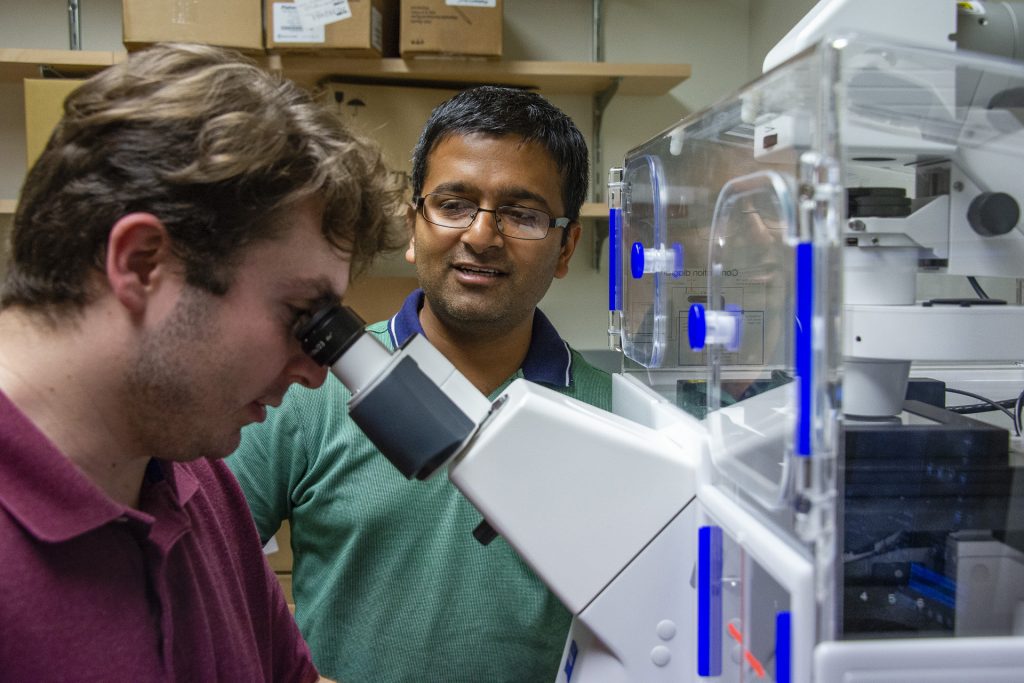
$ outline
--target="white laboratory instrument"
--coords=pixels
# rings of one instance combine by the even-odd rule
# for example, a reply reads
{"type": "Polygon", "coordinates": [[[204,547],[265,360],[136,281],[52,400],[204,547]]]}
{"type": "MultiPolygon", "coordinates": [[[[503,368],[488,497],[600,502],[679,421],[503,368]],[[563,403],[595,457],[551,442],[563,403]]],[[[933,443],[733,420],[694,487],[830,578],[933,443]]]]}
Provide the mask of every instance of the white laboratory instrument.
{"type": "Polygon", "coordinates": [[[423,478],[443,469],[485,518],[478,539],[492,529],[512,545],[575,616],[557,678],[559,683],[676,681],[875,682],[1021,681],[1024,668],[1024,457],[1017,431],[1024,384],[1024,312],[1019,295],[1024,269],[1024,64],[954,49],[947,38],[970,11],[1008,11],[1004,3],[913,2],[914,24],[930,37],[920,41],[845,32],[842,18],[872,12],[868,26],[886,26],[885,2],[822,2],[773,55],[771,70],[739,92],[632,149],[610,176],[611,338],[625,355],[623,372],[614,376],[614,415],[519,379],[490,405],[426,342],[417,338],[393,355],[363,333],[361,321],[339,308],[324,311],[302,332],[307,350],[351,387],[353,417],[407,476],[423,478]],[[948,409],[946,380],[978,379],[1011,404],[984,423],[948,409]],[[923,296],[935,283],[970,279],[970,295],[923,296]]]}

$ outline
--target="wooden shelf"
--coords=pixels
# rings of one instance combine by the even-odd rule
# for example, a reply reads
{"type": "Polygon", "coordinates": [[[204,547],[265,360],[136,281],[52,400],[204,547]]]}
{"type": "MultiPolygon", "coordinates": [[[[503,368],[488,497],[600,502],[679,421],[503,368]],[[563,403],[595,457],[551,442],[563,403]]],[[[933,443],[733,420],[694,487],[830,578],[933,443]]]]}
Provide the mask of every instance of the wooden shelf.
{"type": "Polygon", "coordinates": [[[597,62],[513,61],[480,61],[448,59],[352,59],[292,54],[268,55],[268,68],[281,71],[287,77],[308,86],[333,77],[340,81],[402,85],[417,85],[421,87],[463,87],[475,84],[495,84],[533,88],[554,93],[591,94],[601,92],[618,81],[618,94],[635,95],[661,95],[690,77],[691,67],[685,64],[632,64],[597,62]]]}
{"type": "Polygon", "coordinates": [[[84,77],[124,60],[125,52],[40,49],[0,48],[0,82],[20,82],[23,78],[41,78],[41,67],[48,67],[57,73],[71,77],[84,77]]]}
{"type": "MultiPolygon", "coordinates": [[[[581,218],[585,219],[604,218],[608,218],[608,209],[606,204],[601,202],[588,202],[583,204],[581,211],[581,218]]],[[[13,199],[0,199],[0,214],[12,214],[16,211],[17,201],[13,199]]]]}
{"type": "MultiPolygon", "coordinates": [[[[267,66],[304,85],[312,86],[325,79],[333,77],[351,82],[444,87],[457,87],[475,84],[498,84],[532,88],[558,93],[591,94],[601,92],[617,82],[619,95],[661,95],[690,77],[691,67],[685,64],[645,64],[590,62],[524,61],[483,61],[448,59],[356,59],[315,55],[283,54],[264,57],[267,66]]],[[[0,48],[0,82],[14,82],[41,76],[40,66],[49,67],[61,75],[84,76],[125,60],[126,52],[40,49],[0,48]]]]}

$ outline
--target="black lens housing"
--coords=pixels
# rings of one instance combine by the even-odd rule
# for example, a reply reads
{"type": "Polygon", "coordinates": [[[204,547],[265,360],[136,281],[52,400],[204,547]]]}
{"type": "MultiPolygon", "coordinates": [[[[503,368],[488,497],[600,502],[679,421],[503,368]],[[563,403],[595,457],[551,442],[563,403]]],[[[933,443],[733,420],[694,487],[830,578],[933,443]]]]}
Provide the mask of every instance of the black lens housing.
{"type": "Polygon", "coordinates": [[[349,307],[336,304],[332,304],[316,312],[295,334],[304,351],[322,366],[331,366],[364,333],[366,324],[364,320],[349,307]]]}

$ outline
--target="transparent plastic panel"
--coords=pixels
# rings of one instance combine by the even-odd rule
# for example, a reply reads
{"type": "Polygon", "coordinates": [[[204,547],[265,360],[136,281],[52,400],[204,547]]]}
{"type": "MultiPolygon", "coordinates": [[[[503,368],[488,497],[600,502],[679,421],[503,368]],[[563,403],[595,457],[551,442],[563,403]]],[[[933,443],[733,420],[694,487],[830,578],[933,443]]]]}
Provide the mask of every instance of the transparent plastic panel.
{"type": "MultiPolygon", "coordinates": [[[[706,350],[690,347],[689,310],[695,304],[706,304],[708,293],[708,253],[712,216],[720,188],[734,176],[752,172],[760,167],[751,150],[752,129],[741,117],[742,102],[725,102],[710,119],[687,120],[634,150],[627,156],[624,188],[623,289],[623,350],[632,367],[627,362],[627,372],[636,372],[647,384],[684,409],[702,418],[707,413],[708,359],[706,350]],[[647,270],[634,269],[630,249],[642,250],[647,270]],[[659,196],[661,205],[650,206],[645,202],[659,196]]],[[[744,348],[743,357],[752,368],[763,363],[762,348],[744,348]]]]}
{"type": "Polygon", "coordinates": [[[661,161],[657,155],[641,155],[629,160],[624,169],[622,244],[622,277],[624,296],[629,302],[622,319],[622,350],[627,357],[646,367],[660,367],[667,341],[666,325],[667,305],[664,294],[664,279],[667,274],[661,258],[665,251],[665,204],[662,187],[663,177],[661,161]]]}
{"type": "Polygon", "coordinates": [[[993,419],[1000,411],[960,415],[945,408],[981,399],[954,396],[947,389],[973,389],[978,397],[1014,402],[1024,388],[1019,370],[1024,312],[1014,294],[1013,280],[1024,275],[1024,224],[1020,220],[1024,179],[1024,66],[967,53],[945,53],[853,40],[839,51],[842,68],[836,84],[841,96],[841,156],[846,205],[843,239],[843,319],[838,342],[843,354],[842,507],[838,573],[843,587],[838,632],[842,638],[957,637],[1024,634],[1024,528],[1022,464],[1010,438],[1019,427],[1010,416],[993,419]],[[1002,378],[981,382],[980,362],[995,368],[1004,359],[1002,378]]]}
{"type": "Polygon", "coordinates": [[[726,476],[732,486],[770,510],[785,506],[787,461],[785,455],[795,408],[791,391],[785,388],[794,378],[794,271],[798,210],[796,193],[802,153],[808,150],[819,126],[811,125],[820,86],[820,66],[813,60],[791,64],[697,117],[691,117],[629,153],[626,160],[625,192],[633,198],[624,212],[627,234],[623,246],[636,242],[683,254],[682,269],[671,272],[644,273],[639,279],[624,275],[623,319],[632,330],[633,344],[624,344],[625,356],[644,367],[632,369],[649,385],[698,418],[725,407],[740,405],[725,419],[712,420],[714,463],[729,470],[726,476]],[[801,116],[800,147],[794,147],[774,122],[801,116]],[[712,342],[710,329],[717,323],[735,327],[736,344],[712,342]],[[767,393],[755,406],[745,409],[748,399],[767,393]],[[661,206],[648,206],[644,202],[660,197],[661,206]]]}
{"type": "Polygon", "coordinates": [[[792,180],[775,171],[767,170],[732,179],[721,189],[710,230],[708,315],[733,316],[736,320],[736,338],[730,343],[712,345],[709,350],[711,370],[708,403],[712,411],[765,394],[760,401],[751,402],[746,409],[717,414],[709,421],[712,438],[711,456],[718,468],[747,493],[767,507],[778,508],[785,500],[794,422],[792,383],[796,377],[791,339],[795,317],[794,250],[798,234],[796,203],[792,180]]]}
{"type": "MultiPolygon", "coordinates": [[[[623,268],[629,268],[628,248],[637,241],[660,269],[625,275],[622,308],[632,336],[625,370],[686,411],[705,419],[711,434],[711,455],[699,470],[703,486],[772,527],[773,539],[814,560],[813,592],[823,618],[814,627],[819,638],[967,637],[1024,633],[1024,448],[1017,437],[1024,331],[1019,279],[1024,269],[1024,65],[971,55],[844,39],[819,45],[701,113],[691,116],[627,153],[625,190],[635,199],[623,215],[630,228],[623,268]],[[897,410],[884,413],[881,392],[864,400],[856,394],[873,380],[888,392],[897,410]],[[983,399],[973,399],[948,392],[965,380],[983,399]],[[974,411],[985,397],[1004,402],[989,414],[974,411]],[[953,294],[945,281],[933,290],[926,282],[937,277],[958,282],[953,294]],[[690,345],[695,323],[702,325],[703,347],[690,345]],[[704,317],[691,321],[692,306],[703,306],[704,317]],[[998,388],[995,396],[977,390],[977,383],[998,388]],[[682,271],[671,255],[682,251],[682,271]]],[[[736,552],[747,552],[749,542],[736,535],[736,552]]]]}
{"type": "Polygon", "coordinates": [[[1021,502],[1024,491],[1020,461],[1007,452],[1006,431],[926,404],[908,404],[908,410],[889,423],[848,420],[844,432],[845,449],[844,526],[842,560],[844,596],[841,632],[845,638],[890,637],[908,633],[938,637],[1024,634],[1024,507],[1021,502]]]}
{"type": "Polygon", "coordinates": [[[841,67],[838,82],[841,158],[848,221],[844,231],[849,252],[859,252],[859,262],[847,268],[855,278],[859,270],[868,272],[851,291],[854,296],[871,297],[871,289],[862,280],[876,278],[914,303],[914,284],[902,288],[897,273],[886,273],[884,264],[871,269],[860,262],[866,258],[884,258],[878,254],[907,248],[921,263],[923,273],[1016,278],[1024,276],[1024,225],[1020,220],[1020,207],[1024,192],[1024,175],[1019,171],[1024,152],[1024,69],[1018,64],[963,52],[941,52],[851,40],[838,51],[841,67]]]}

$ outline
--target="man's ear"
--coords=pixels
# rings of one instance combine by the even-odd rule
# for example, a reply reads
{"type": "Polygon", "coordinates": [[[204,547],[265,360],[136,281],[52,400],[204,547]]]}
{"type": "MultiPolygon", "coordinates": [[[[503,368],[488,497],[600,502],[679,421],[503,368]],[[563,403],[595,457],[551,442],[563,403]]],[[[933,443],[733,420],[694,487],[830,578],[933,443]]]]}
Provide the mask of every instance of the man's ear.
{"type": "Polygon", "coordinates": [[[406,221],[410,236],[409,243],[405,255],[405,260],[411,264],[415,264],[415,233],[416,211],[414,205],[408,204],[406,212],[406,221]]]}
{"type": "Polygon", "coordinates": [[[565,244],[561,246],[561,250],[559,255],[554,274],[554,278],[564,278],[568,273],[569,262],[575,250],[581,235],[581,225],[577,222],[572,222],[565,228],[567,235],[565,244]]]}
{"type": "Polygon", "coordinates": [[[162,275],[166,271],[170,254],[170,238],[163,223],[151,213],[131,213],[120,218],[113,226],[108,237],[106,259],[106,274],[111,291],[121,304],[133,312],[138,313],[143,311],[150,294],[162,275]]]}

